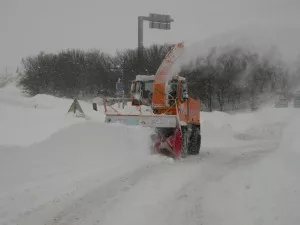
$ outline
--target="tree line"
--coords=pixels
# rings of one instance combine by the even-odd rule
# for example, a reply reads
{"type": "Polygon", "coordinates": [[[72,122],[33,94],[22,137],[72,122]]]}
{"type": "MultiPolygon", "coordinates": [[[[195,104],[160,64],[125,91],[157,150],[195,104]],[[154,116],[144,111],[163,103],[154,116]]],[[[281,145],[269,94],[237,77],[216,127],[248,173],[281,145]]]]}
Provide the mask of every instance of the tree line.
{"type": "MultiPolygon", "coordinates": [[[[153,45],[148,48],[144,48],[142,58],[138,58],[138,49],[129,49],[122,52],[117,52],[114,57],[98,50],[83,51],[76,49],[64,50],[56,54],[42,52],[35,56],[29,56],[22,59],[22,70],[19,74],[20,78],[19,83],[25,92],[32,96],[38,94],[49,94],[59,97],[78,98],[89,98],[97,96],[104,92],[110,96],[114,96],[117,78],[122,78],[128,96],[131,82],[137,74],[155,74],[160,64],[172,45],[153,45]]],[[[180,75],[186,77],[188,81],[189,94],[193,97],[201,100],[203,106],[209,110],[219,110],[224,111],[248,108],[256,109],[260,102],[266,101],[266,96],[279,92],[285,92],[298,80],[298,75],[294,73],[293,82],[289,79],[291,75],[284,63],[279,60],[275,60],[236,46],[226,46],[226,48],[214,47],[205,55],[201,55],[181,68],[180,75]]]]}
{"type": "Polygon", "coordinates": [[[189,79],[189,91],[195,96],[201,96],[200,98],[206,107],[211,111],[215,109],[222,111],[234,110],[244,108],[250,108],[254,110],[262,103],[268,100],[267,97],[274,96],[274,94],[280,94],[287,95],[291,85],[288,80],[291,75],[284,63],[280,60],[272,60],[267,56],[263,56],[256,53],[248,51],[240,47],[230,46],[226,46],[225,50],[221,50],[213,47],[206,56],[199,57],[188,65],[183,68],[181,74],[189,79]]]}

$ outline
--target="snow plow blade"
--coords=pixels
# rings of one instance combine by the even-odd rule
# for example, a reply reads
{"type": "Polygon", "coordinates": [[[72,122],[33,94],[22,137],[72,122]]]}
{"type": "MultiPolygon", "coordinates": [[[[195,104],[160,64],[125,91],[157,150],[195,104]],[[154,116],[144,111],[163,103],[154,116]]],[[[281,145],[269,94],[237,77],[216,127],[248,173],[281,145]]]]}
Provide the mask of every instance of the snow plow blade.
{"type": "Polygon", "coordinates": [[[153,129],[152,142],[150,148],[152,152],[160,154],[169,156],[175,159],[179,158],[181,155],[181,149],[182,145],[181,136],[181,132],[178,126],[178,121],[176,116],[172,115],[126,115],[106,114],[105,122],[109,124],[113,123],[117,123],[130,126],[136,126],[152,128],[153,129]]]}
{"type": "Polygon", "coordinates": [[[177,127],[177,120],[176,116],[170,115],[122,115],[110,114],[106,114],[105,121],[107,123],[118,123],[126,125],[139,126],[155,128],[173,128],[177,127]]]}

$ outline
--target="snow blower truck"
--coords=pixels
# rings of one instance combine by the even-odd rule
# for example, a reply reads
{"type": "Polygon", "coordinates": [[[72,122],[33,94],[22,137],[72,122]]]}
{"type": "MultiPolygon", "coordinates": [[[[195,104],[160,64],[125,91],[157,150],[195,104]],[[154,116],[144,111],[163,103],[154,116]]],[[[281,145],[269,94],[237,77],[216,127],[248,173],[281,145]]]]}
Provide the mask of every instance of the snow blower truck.
{"type": "Polygon", "coordinates": [[[176,159],[184,157],[188,155],[195,155],[199,154],[201,144],[200,119],[200,101],[194,99],[188,96],[188,92],[187,83],[185,78],[177,75],[172,75],[171,70],[172,66],[183,52],[184,46],[182,42],[175,45],[171,51],[166,55],[155,75],[137,75],[131,86],[131,107],[136,107],[136,113],[126,110],[119,110],[107,105],[104,99],[105,115],[105,119],[106,123],[115,123],[117,122],[128,125],[135,125],[153,128],[154,133],[151,137],[152,150],[158,153],[170,156],[176,159]],[[113,109],[112,113],[107,112],[109,106],[113,109]]]}

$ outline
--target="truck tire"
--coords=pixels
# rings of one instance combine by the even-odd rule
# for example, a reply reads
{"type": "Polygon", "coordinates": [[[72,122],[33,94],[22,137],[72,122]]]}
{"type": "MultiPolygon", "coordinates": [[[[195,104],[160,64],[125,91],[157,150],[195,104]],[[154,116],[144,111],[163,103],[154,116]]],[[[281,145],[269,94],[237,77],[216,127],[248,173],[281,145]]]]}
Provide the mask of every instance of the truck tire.
{"type": "Polygon", "coordinates": [[[200,151],[201,144],[201,140],[200,125],[194,125],[192,129],[192,132],[190,138],[188,153],[190,155],[198,155],[200,151]]]}

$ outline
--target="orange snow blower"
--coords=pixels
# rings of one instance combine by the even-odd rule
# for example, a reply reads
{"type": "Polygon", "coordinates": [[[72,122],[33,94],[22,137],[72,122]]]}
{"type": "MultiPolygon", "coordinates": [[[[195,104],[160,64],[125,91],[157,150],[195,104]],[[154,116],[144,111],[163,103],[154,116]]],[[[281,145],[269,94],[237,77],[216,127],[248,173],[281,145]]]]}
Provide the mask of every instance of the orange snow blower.
{"type": "Polygon", "coordinates": [[[185,78],[177,75],[173,76],[171,73],[171,69],[176,60],[183,52],[184,47],[183,43],[177,43],[174,47],[166,56],[155,75],[137,75],[131,86],[131,106],[136,108],[136,113],[128,112],[128,110],[118,110],[108,105],[104,102],[106,116],[105,120],[107,123],[118,122],[129,125],[136,125],[155,128],[152,137],[152,147],[156,152],[169,155],[175,158],[184,157],[188,155],[192,155],[199,154],[201,144],[200,119],[200,101],[194,99],[188,96],[188,92],[187,83],[185,78]],[[113,112],[109,114],[107,107],[113,108],[113,112]]]}

